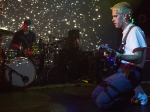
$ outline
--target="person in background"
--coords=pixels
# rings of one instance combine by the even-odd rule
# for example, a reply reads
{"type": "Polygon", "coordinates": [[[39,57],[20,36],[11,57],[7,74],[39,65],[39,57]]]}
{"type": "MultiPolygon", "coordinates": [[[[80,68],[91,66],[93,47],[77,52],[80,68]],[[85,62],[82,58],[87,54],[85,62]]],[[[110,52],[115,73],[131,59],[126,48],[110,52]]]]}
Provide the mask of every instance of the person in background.
{"type": "Polygon", "coordinates": [[[111,6],[112,14],[112,23],[113,21],[115,27],[117,28],[121,28],[123,32],[122,43],[121,49],[117,52],[113,50],[108,47],[104,46],[101,47],[104,51],[109,52],[109,56],[114,58],[115,62],[120,62],[120,66],[116,69],[116,72],[112,75],[103,80],[94,90],[92,93],[92,97],[95,101],[95,102],[98,107],[99,108],[103,110],[107,110],[119,108],[124,108],[132,105],[134,102],[133,98],[138,98],[135,100],[137,100],[143,105],[147,104],[148,100],[143,90],[139,84],[141,83],[142,77],[142,69],[144,65],[146,56],[146,47],[147,47],[145,39],[145,35],[141,28],[137,26],[136,26],[132,23],[131,22],[132,13],[132,9],[130,4],[126,2],[121,2],[119,3],[118,3],[112,7],[111,6]],[[117,61],[120,60],[122,61],[117,61]]]}

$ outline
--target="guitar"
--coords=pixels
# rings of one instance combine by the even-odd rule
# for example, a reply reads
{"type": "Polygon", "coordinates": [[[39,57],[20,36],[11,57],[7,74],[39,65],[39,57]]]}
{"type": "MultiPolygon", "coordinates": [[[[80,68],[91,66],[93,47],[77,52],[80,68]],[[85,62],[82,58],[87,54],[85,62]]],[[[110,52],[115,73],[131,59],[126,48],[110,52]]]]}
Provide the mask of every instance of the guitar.
{"type": "Polygon", "coordinates": [[[99,45],[98,50],[103,50],[106,57],[107,56],[109,58],[115,58],[114,61],[113,67],[112,65],[111,67],[114,71],[115,73],[121,65],[121,59],[117,58],[116,57],[116,51],[110,48],[109,47],[106,43],[104,46],[104,44],[100,46],[99,45]],[[107,54],[109,55],[106,55],[107,54]]]}

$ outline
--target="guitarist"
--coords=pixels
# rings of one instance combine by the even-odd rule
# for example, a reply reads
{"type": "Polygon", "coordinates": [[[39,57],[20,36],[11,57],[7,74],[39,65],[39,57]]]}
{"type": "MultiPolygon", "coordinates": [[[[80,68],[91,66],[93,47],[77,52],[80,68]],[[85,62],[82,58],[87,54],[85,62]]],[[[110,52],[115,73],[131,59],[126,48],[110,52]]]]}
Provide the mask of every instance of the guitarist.
{"type": "MultiPolygon", "coordinates": [[[[145,35],[143,31],[138,26],[134,26],[131,22],[132,13],[132,9],[130,5],[126,2],[121,2],[111,7],[112,13],[112,23],[113,21],[115,27],[117,28],[121,28],[123,30],[122,45],[123,52],[121,53],[113,51],[115,50],[110,50],[111,51],[111,56],[118,60],[118,59],[121,60],[121,67],[112,75],[107,78],[103,81],[96,87],[92,93],[92,97],[95,101],[96,105],[101,109],[104,110],[120,108],[126,107],[132,104],[131,99],[134,95],[134,90],[141,82],[142,75],[141,77],[141,75],[142,69],[144,65],[146,54],[146,48],[145,35]]],[[[104,49],[108,51],[109,51],[109,49],[104,49]]]]}

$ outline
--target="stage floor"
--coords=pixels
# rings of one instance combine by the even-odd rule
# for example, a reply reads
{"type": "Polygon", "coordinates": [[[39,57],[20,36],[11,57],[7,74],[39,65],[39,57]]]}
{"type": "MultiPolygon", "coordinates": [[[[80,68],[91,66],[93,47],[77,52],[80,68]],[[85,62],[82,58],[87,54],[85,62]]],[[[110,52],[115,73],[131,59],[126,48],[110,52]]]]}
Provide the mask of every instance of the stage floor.
{"type": "MultiPolygon", "coordinates": [[[[34,82],[32,83],[26,87],[25,88],[11,87],[8,86],[4,88],[1,88],[0,97],[0,112],[105,112],[98,109],[95,104],[91,97],[91,93],[96,86],[98,84],[94,83],[87,83],[86,80],[78,80],[71,82],[61,82],[59,81],[54,83],[48,82],[50,81],[42,80],[44,81],[34,82]]],[[[149,105],[143,106],[138,105],[136,106],[127,108],[119,110],[113,110],[108,112],[149,112],[150,110],[150,103],[147,104],[149,105]]],[[[141,85],[149,97],[150,95],[150,84],[148,83],[142,83],[141,85]]]]}

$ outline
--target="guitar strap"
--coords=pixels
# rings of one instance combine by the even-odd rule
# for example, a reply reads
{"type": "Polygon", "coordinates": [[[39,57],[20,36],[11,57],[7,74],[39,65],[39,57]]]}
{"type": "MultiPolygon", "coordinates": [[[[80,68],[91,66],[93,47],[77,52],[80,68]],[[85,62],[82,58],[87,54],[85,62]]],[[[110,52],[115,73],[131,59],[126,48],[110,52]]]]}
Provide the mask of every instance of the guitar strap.
{"type": "Polygon", "coordinates": [[[131,30],[135,25],[134,25],[130,27],[123,40],[122,41],[122,42],[119,48],[119,53],[123,54],[124,52],[123,46],[124,47],[125,46],[127,37],[129,33],[131,30]]]}

